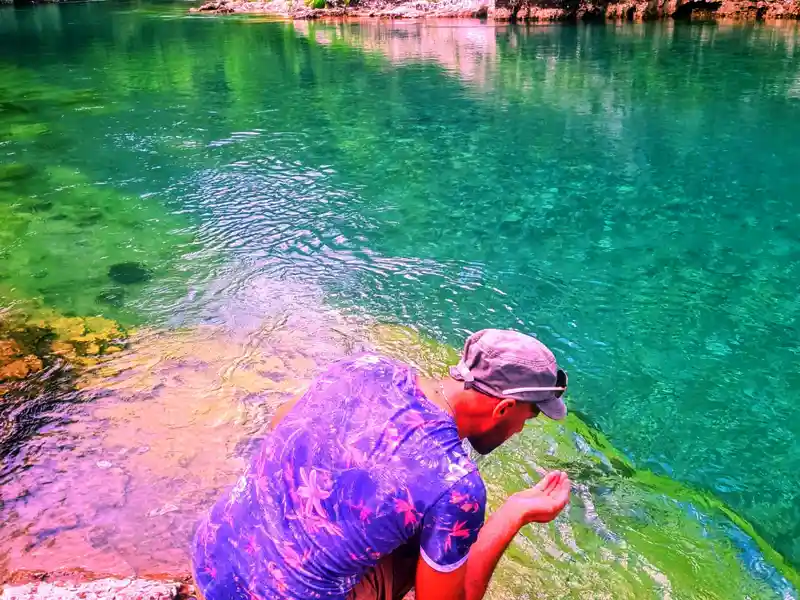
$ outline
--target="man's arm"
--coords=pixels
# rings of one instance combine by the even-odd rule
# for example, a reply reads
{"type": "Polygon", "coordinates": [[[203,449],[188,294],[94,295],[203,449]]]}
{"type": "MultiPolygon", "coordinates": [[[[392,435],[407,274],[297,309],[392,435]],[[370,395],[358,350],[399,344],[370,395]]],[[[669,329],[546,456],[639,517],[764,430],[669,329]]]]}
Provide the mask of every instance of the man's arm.
{"type": "Polygon", "coordinates": [[[436,571],[421,558],[418,564],[416,582],[416,600],[482,600],[494,570],[500,558],[521,527],[532,522],[549,522],[559,514],[569,500],[570,483],[566,473],[556,471],[548,474],[533,488],[513,495],[493,514],[482,528],[476,541],[471,548],[467,562],[456,570],[446,573],[436,571]]]}

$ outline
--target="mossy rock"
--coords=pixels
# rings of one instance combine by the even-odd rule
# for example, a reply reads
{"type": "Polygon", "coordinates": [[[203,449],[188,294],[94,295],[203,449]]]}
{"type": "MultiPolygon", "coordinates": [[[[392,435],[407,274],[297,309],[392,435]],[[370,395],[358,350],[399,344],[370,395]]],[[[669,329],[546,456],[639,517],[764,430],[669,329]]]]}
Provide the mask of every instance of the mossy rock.
{"type": "Polygon", "coordinates": [[[4,165],[0,165],[0,186],[9,187],[20,182],[31,178],[36,175],[36,170],[29,165],[20,163],[9,163],[4,165]]]}
{"type": "Polygon", "coordinates": [[[26,316],[18,312],[0,314],[0,379],[22,379],[38,371],[55,360],[63,360],[77,368],[96,364],[104,356],[120,352],[124,347],[128,332],[115,322],[99,316],[91,317],[66,317],[49,310],[32,309],[33,316],[26,316]]]}
{"type": "Polygon", "coordinates": [[[0,382],[23,379],[32,373],[40,371],[43,367],[43,362],[39,357],[25,352],[18,342],[12,339],[0,339],[0,382]]]}
{"type": "Polygon", "coordinates": [[[108,274],[109,278],[117,284],[128,285],[149,281],[152,277],[150,270],[140,263],[131,261],[113,264],[109,267],[108,274]]]}
{"type": "Polygon", "coordinates": [[[49,130],[46,124],[40,123],[21,123],[9,125],[4,136],[12,140],[22,140],[24,141],[33,139],[48,132],[49,130]]]}
{"type": "Polygon", "coordinates": [[[371,343],[375,345],[377,349],[387,355],[411,364],[426,376],[442,375],[447,372],[447,367],[456,364],[459,359],[459,353],[453,348],[437,341],[425,335],[410,327],[393,324],[376,324],[368,329],[368,337],[371,343]]]}
{"type": "Polygon", "coordinates": [[[85,366],[96,364],[99,357],[119,352],[127,334],[124,329],[115,322],[100,316],[90,317],[67,317],[55,316],[39,317],[30,323],[44,330],[52,331],[54,338],[50,345],[50,351],[74,363],[85,366]]]}

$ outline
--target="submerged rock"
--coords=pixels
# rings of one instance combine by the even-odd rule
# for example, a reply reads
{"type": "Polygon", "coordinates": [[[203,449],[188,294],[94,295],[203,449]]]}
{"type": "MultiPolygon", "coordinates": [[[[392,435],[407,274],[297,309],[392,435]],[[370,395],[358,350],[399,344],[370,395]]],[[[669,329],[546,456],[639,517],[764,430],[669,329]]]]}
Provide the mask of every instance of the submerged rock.
{"type": "MultiPolygon", "coordinates": [[[[42,359],[35,354],[39,349],[35,340],[39,337],[36,332],[16,329],[16,336],[10,331],[3,331],[2,326],[7,323],[0,321],[0,383],[24,379],[30,374],[40,371],[44,365],[42,359]]],[[[0,391],[4,391],[1,387],[0,391]]]]}
{"type": "Polygon", "coordinates": [[[143,264],[136,262],[124,262],[114,264],[108,269],[108,277],[117,283],[124,285],[128,285],[145,282],[151,279],[151,273],[143,264]]]}
{"type": "Polygon", "coordinates": [[[103,291],[98,294],[95,301],[99,304],[103,304],[115,307],[120,307],[124,304],[125,298],[125,290],[121,287],[115,287],[103,291]]]}
{"type": "Polygon", "coordinates": [[[0,166],[0,185],[11,186],[32,177],[36,174],[36,170],[31,165],[16,163],[11,163],[0,166]]]}
{"type": "Polygon", "coordinates": [[[12,379],[23,379],[33,372],[36,372],[42,369],[43,363],[38,357],[29,355],[24,357],[14,360],[0,367],[0,381],[12,379]]]}

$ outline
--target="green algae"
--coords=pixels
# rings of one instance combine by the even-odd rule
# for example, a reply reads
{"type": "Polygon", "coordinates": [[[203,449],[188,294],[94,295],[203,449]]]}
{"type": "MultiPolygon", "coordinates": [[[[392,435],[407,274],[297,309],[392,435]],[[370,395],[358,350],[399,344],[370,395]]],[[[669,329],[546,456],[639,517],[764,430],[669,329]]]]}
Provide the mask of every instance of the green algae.
{"type": "MultiPolygon", "coordinates": [[[[0,301],[5,306],[21,301],[48,308],[66,316],[92,316],[101,314],[133,325],[142,319],[136,305],[144,294],[153,292],[150,279],[169,275],[176,284],[174,262],[182,253],[193,251],[193,234],[186,220],[170,213],[154,199],[143,199],[118,190],[70,164],[70,133],[60,129],[56,115],[77,111],[95,113],[107,110],[98,91],[65,88],[45,83],[25,69],[0,64],[0,149],[6,149],[12,159],[0,164],[0,301]],[[125,265],[134,263],[148,274],[121,286],[114,276],[125,265]]],[[[180,295],[180,284],[169,293],[180,295]]]]}
{"type": "Polygon", "coordinates": [[[144,292],[146,280],[121,287],[108,273],[115,265],[126,263],[132,258],[158,275],[166,272],[177,247],[186,246],[192,241],[184,222],[165,213],[161,207],[116,192],[107,186],[96,185],[77,170],[59,166],[37,168],[22,164],[11,164],[0,173],[0,218],[4,224],[0,231],[0,279],[16,298],[40,299],[43,304],[68,315],[86,315],[103,314],[129,321],[135,320],[135,313],[125,308],[125,302],[134,302],[144,292]],[[153,235],[153,228],[163,231],[162,235],[153,235]]]}

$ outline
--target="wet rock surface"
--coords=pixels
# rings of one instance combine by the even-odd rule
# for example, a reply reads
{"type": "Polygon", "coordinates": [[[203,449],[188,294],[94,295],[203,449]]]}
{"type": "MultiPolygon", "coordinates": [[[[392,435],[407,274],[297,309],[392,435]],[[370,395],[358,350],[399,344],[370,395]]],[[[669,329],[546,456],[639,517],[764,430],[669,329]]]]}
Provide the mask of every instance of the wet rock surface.
{"type": "Polygon", "coordinates": [[[60,583],[38,582],[15,586],[7,586],[0,594],[0,600],[150,600],[179,600],[180,596],[181,585],[177,583],[153,581],[137,579],[118,579],[107,578],[94,581],[78,583],[64,582],[60,583]]]}
{"type": "MultiPolygon", "coordinates": [[[[99,578],[187,580],[189,574],[191,538],[196,521],[243,469],[251,452],[262,438],[275,407],[305,390],[310,380],[324,365],[361,347],[348,325],[322,315],[312,319],[302,316],[254,321],[234,329],[210,325],[170,331],[140,331],[109,354],[109,344],[103,345],[104,360],[84,366],[72,383],[81,401],[60,407],[63,416],[50,421],[45,436],[40,429],[34,443],[26,443],[0,479],[0,549],[0,584],[15,584],[2,598],[71,598],[70,592],[34,585],[43,580],[91,581],[99,578]]],[[[89,337],[80,343],[94,343],[92,331],[69,320],[79,338],[89,337]]],[[[3,354],[16,357],[17,347],[5,344],[3,354]]],[[[96,598],[127,598],[116,591],[96,598]]],[[[168,597],[166,587],[153,598],[168,597]]]]}

